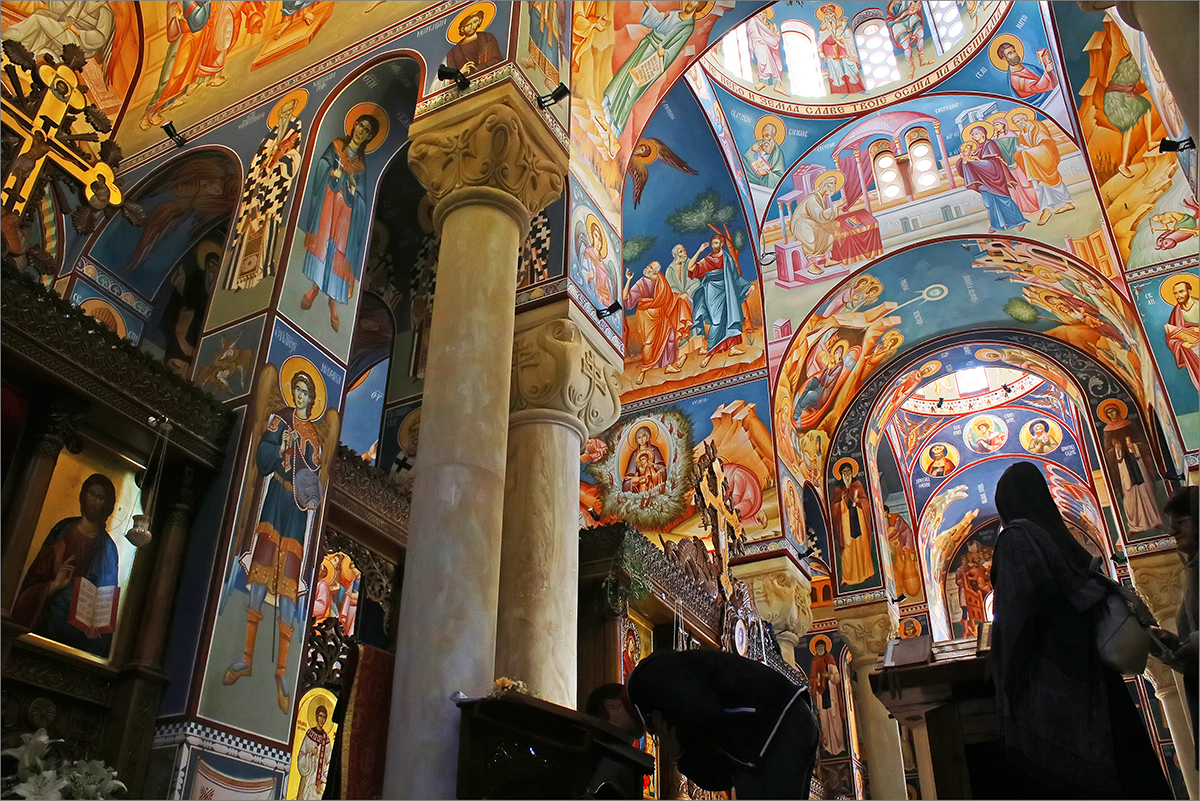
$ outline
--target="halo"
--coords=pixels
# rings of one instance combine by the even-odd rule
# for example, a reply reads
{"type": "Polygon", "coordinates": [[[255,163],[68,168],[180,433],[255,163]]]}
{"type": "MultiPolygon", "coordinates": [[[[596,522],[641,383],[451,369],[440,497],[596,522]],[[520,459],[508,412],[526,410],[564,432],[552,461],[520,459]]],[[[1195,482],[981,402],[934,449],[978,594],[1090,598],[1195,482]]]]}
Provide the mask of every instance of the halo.
{"type": "Polygon", "coordinates": [[[826,646],[826,653],[828,654],[832,653],[832,643],[829,637],[822,634],[817,634],[810,640],[809,649],[811,654],[816,655],[815,645],[819,642],[824,642],[826,646]]]}
{"type": "Polygon", "coordinates": [[[823,20],[826,10],[831,9],[834,11],[834,15],[839,18],[843,16],[843,10],[841,6],[835,3],[824,3],[816,9],[816,16],[818,20],[823,20]]]}
{"type": "Polygon", "coordinates": [[[782,145],[785,137],[786,127],[780,118],[774,115],[765,115],[756,122],[754,132],[755,140],[761,139],[763,130],[767,124],[774,124],[776,133],[773,137],[777,145],[782,145]]]}
{"type": "Polygon", "coordinates": [[[839,170],[827,170],[818,175],[813,184],[814,187],[821,183],[824,179],[831,176],[835,177],[836,185],[835,191],[842,189],[846,179],[844,174],[839,170]]]}
{"type": "Polygon", "coordinates": [[[312,409],[309,415],[310,420],[318,420],[325,410],[326,398],[326,389],[323,377],[312,362],[306,358],[298,355],[294,355],[287,358],[280,369],[279,374],[280,389],[284,399],[288,406],[295,407],[291,384],[296,373],[302,371],[312,380],[314,385],[313,389],[314,395],[312,409]]]}
{"type": "Polygon", "coordinates": [[[1018,115],[1026,117],[1032,121],[1036,121],[1037,117],[1034,111],[1022,106],[1017,106],[1009,111],[1004,116],[1009,129],[1012,130],[1017,128],[1013,120],[1018,115]]]}
{"type": "Polygon", "coordinates": [[[417,447],[412,447],[411,438],[412,429],[419,426],[421,412],[421,408],[419,407],[406,415],[398,429],[397,434],[397,443],[409,454],[414,456],[417,452],[417,447]]]}
{"type": "Polygon", "coordinates": [[[1118,411],[1118,419],[1126,419],[1128,414],[1128,409],[1125,403],[1121,400],[1117,398],[1108,398],[1098,404],[1096,414],[1099,420],[1103,423],[1108,423],[1106,415],[1107,409],[1115,407],[1118,411]]]}
{"type": "Polygon", "coordinates": [[[1006,128],[1009,127],[1005,112],[997,112],[985,118],[985,121],[993,125],[994,126],[996,122],[1001,122],[1005,124],[1006,128]]]}
{"type": "Polygon", "coordinates": [[[123,315],[111,304],[101,299],[91,298],[83,301],[80,305],[81,310],[115,332],[119,336],[123,338],[127,335],[127,327],[123,315]]]}
{"type": "Polygon", "coordinates": [[[922,377],[927,377],[931,376],[939,370],[941,369],[942,365],[940,361],[936,360],[932,360],[923,364],[919,371],[922,377]]]}
{"type": "Polygon", "coordinates": [[[974,140],[970,138],[972,131],[977,128],[982,129],[985,133],[986,138],[990,139],[994,137],[995,133],[994,127],[988,122],[984,120],[978,120],[966,126],[962,132],[962,137],[964,142],[969,140],[973,142],[974,140]]]}
{"type": "Polygon", "coordinates": [[[601,246],[598,255],[600,259],[604,259],[607,255],[608,245],[607,236],[604,230],[595,214],[588,213],[585,219],[585,225],[590,244],[593,227],[600,230],[601,234],[601,246]]]}
{"type": "Polygon", "coordinates": [[[715,0],[707,0],[706,2],[702,2],[693,14],[693,19],[698,20],[708,15],[712,11],[715,6],[715,0]]]}
{"type": "Polygon", "coordinates": [[[1187,284],[1190,290],[1191,296],[1195,298],[1200,295],[1200,278],[1194,273],[1181,273],[1174,276],[1170,276],[1164,279],[1160,285],[1160,295],[1165,302],[1172,307],[1176,305],[1172,292],[1174,285],[1178,283],[1183,282],[1187,284]]]}
{"type": "Polygon", "coordinates": [[[382,108],[373,102],[362,102],[352,107],[347,114],[345,120],[345,135],[350,135],[355,122],[361,115],[366,114],[374,117],[379,125],[378,130],[373,138],[367,142],[364,149],[364,153],[371,153],[381,145],[387,137],[390,125],[388,117],[382,108]]]}
{"type": "Polygon", "coordinates": [[[912,623],[915,627],[915,634],[912,636],[920,636],[923,628],[920,620],[916,618],[905,618],[900,621],[899,629],[902,638],[904,637],[903,632],[905,623],[912,623]]]}
{"type": "Polygon", "coordinates": [[[1007,72],[1009,67],[1008,61],[1000,57],[998,51],[1001,45],[1007,43],[1013,45],[1018,55],[1019,60],[1024,58],[1024,47],[1022,42],[1015,36],[1011,34],[1005,33],[994,38],[989,47],[989,56],[992,63],[997,69],[1007,72]]]}
{"type": "Polygon", "coordinates": [[[760,12],[765,18],[769,20],[774,18],[775,12],[773,7],[767,7],[764,11],[760,12]]]}
{"type": "Polygon", "coordinates": [[[205,240],[196,248],[196,259],[199,266],[202,270],[205,269],[205,262],[209,254],[216,254],[219,260],[224,256],[224,249],[222,245],[211,240],[205,240]]]}
{"type": "Polygon", "coordinates": [[[336,701],[336,697],[329,691],[324,688],[318,687],[307,693],[303,706],[301,718],[306,724],[311,726],[315,721],[315,714],[318,707],[325,706],[327,714],[327,726],[331,720],[336,701]]]}
{"type": "Polygon", "coordinates": [[[978,148],[975,142],[970,140],[961,143],[959,150],[960,155],[969,151],[972,152],[976,152],[978,148]]]}
{"type": "MultiPolygon", "coordinates": [[[[1037,423],[1043,423],[1046,427],[1048,432],[1054,436],[1061,445],[1062,435],[1062,431],[1060,426],[1054,421],[1047,417],[1036,417],[1025,424],[1020,431],[1019,438],[1023,447],[1028,451],[1027,441],[1033,436],[1032,428],[1037,423]]],[[[1058,446],[1057,444],[1050,451],[1057,450],[1058,446]]]]}
{"type": "Polygon", "coordinates": [[[463,36],[459,31],[460,24],[465,18],[477,12],[482,12],[483,18],[478,30],[485,30],[494,18],[496,13],[496,6],[492,3],[485,0],[471,5],[462,10],[450,23],[447,29],[447,40],[453,44],[457,44],[462,40],[463,36]]]}
{"type": "Polygon", "coordinates": [[[1002,354],[994,349],[990,348],[983,348],[975,352],[975,357],[980,360],[990,362],[1000,361],[1002,358],[1002,354]]]}
{"type": "Polygon", "coordinates": [[[657,143],[651,139],[641,139],[635,146],[632,160],[640,164],[648,165],[656,160],[659,154],[659,149],[657,143]],[[637,154],[637,148],[643,145],[647,148],[647,154],[643,156],[637,154]]]}
{"type": "Polygon", "coordinates": [[[837,461],[834,466],[834,476],[840,476],[843,465],[849,465],[851,469],[851,474],[853,478],[859,474],[859,466],[855,459],[849,457],[845,457],[837,461]]]}
{"type": "Polygon", "coordinates": [[[298,117],[307,104],[308,94],[306,90],[302,88],[293,91],[282,97],[272,108],[268,115],[267,121],[268,127],[273,129],[277,127],[279,118],[279,112],[280,108],[290,101],[296,101],[296,107],[293,113],[293,117],[298,117]]]}

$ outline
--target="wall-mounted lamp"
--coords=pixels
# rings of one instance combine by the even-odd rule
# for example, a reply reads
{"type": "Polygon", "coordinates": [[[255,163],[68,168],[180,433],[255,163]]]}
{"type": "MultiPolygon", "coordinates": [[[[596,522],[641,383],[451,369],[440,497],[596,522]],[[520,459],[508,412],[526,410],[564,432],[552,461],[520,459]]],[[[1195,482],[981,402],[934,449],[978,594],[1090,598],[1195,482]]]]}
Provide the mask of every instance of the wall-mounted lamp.
{"type": "Polygon", "coordinates": [[[454,81],[457,87],[461,91],[465,91],[469,88],[470,82],[468,78],[459,70],[442,63],[438,68],[438,79],[444,81],[454,81]]]}
{"type": "Polygon", "coordinates": [[[539,95],[537,99],[537,104],[540,109],[545,109],[558,103],[570,95],[570,91],[566,85],[560,82],[548,95],[539,95]]]}
{"type": "Polygon", "coordinates": [[[176,130],[173,121],[166,121],[161,127],[165,134],[180,148],[184,147],[187,143],[187,138],[176,130]]]}
{"type": "Polygon", "coordinates": [[[615,301],[605,309],[596,311],[598,319],[604,319],[616,313],[622,309],[622,305],[619,301],[615,301]]]}
{"type": "Polygon", "coordinates": [[[944,405],[944,399],[939,397],[937,403],[937,407],[938,409],[942,409],[944,405]]]}
{"type": "Polygon", "coordinates": [[[1007,384],[1002,384],[1002,388],[1006,396],[1010,395],[1012,392],[1012,388],[1007,384]]]}
{"type": "Polygon", "coordinates": [[[1181,140],[1174,140],[1167,138],[1162,139],[1159,146],[1160,152],[1176,152],[1186,150],[1195,149],[1196,145],[1192,137],[1181,140]]]}

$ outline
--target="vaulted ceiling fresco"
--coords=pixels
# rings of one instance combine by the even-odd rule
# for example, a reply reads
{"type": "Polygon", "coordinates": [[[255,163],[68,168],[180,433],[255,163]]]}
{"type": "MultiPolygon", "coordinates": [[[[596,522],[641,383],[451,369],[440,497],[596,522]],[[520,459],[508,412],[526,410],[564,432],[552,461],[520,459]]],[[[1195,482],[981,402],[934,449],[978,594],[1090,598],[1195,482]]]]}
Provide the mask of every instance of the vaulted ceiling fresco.
{"type": "Polygon", "coordinates": [[[756,12],[719,39],[667,90],[631,146],[619,216],[626,281],[624,402],[648,414],[762,368],[755,354],[765,346],[783,531],[818,548],[840,605],[899,597],[903,615],[924,614],[938,637],[960,636],[979,616],[955,590],[958,572],[986,565],[998,526],[991,493],[1003,468],[1021,458],[1041,463],[1071,525],[1096,553],[1160,548],[1164,530],[1142,502],[1162,503],[1178,470],[1195,461],[1195,356],[1185,315],[1195,313],[1194,152],[1159,149],[1158,142],[1188,135],[1143,37],[1110,16],[1084,13],[1071,3],[779,3],[756,12]],[[710,291],[705,238],[727,226],[737,256],[710,291]],[[741,322],[738,367],[721,347],[727,319],[741,322]],[[716,299],[730,316],[709,320],[716,299]],[[893,458],[897,475],[880,475],[893,458]]]}

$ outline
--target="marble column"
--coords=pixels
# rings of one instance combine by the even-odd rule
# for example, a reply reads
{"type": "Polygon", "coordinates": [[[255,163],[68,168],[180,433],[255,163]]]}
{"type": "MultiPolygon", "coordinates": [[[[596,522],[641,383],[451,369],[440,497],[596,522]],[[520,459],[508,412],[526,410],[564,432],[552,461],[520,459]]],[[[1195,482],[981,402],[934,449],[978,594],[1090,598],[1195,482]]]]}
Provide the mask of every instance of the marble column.
{"type": "Polygon", "coordinates": [[[619,368],[588,342],[579,324],[560,318],[518,333],[514,340],[510,421],[506,470],[495,674],[524,681],[546,700],[575,709],[578,682],[577,659],[579,488],[580,453],[586,437],[606,430],[620,414],[619,368]]]}
{"type": "Polygon", "coordinates": [[[892,625],[886,604],[873,604],[852,609],[838,617],[838,630],[850,649],[856,681],[853,689],[858,730],[867,765],[871,798],[902,799],[907,797],[898,725],[871,689],[870,679],[885,651],[892,625]]]}
{"type": "Polygon", "coordinates": [[[474,696],[488,692],[493,680],[517,263],[520,245],[532,218],[562,193],[567,155],[517,88],[507,83],[493,86],[419,118],[410,129],[409,164],[434,203],[434,221],[441,238],[422,411],[421,457],[415,469],[408,545],[400,609],[384,794],[387,798],[452,798],[456,796],[459,712],[449,698],[456,690],[474,696]]]}
{"type": "MultiPolygon", "coordinates": [[[[1135,587],[1162,628],[1176,633],[1176,617],[1183,595],[1184,567],[1176,552],[1162,552],[1130,560],[1130,567],[1135,587]]],[[[1200,782],[1194,762],[1188,757],[1195,752],[1196,745],[1185,703],[1180,676],[1157,660],[1152,658],[1145,674],[1153,684],[1164,713],[1179,760],[1181,771],[1190,798],[1197,798],[1200,782]]]]}
{"type": "Polygon", "coordinates": [[[759,615],[772,626],[780,645],[782,656],[788,664],[795,666],[795,647],[808,631],[812,623],[811,596],[811,581],[788,554],[771,558],[733,565],[733,574],[747,586],[759,615]]]}

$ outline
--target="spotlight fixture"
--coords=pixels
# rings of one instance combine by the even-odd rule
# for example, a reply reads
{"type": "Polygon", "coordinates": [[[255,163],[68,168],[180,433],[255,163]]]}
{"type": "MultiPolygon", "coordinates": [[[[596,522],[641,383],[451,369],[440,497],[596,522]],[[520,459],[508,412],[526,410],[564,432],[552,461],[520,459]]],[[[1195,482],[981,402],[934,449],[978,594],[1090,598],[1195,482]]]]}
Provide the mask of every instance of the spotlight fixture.
{"type": "Polygon", "coordinates": [[[944,405],[944,399],[939,397],[937,403],[937,407],[938,409],[942,409],[944,405]]]}
{"type": "Polygon", "coordinates": [[[1160,152],[1176,152],[1186,150],[1195,149],[1196,145],[1194,140],[1190,137],[1182,140],[1173,140],[1168,138],[1164,138],[1159,145],[1160,152]]]}
{"type": "Polygon", "coordinates": [[[570,91],[566,85],[560,82],[548,95],[539,95],[537,99],[537,104],[540,109],[545,109],[558,103],[570,95],[570,91]]]}
{"type": "Polygon", "coordinates": [[[597,318],[602,319],[606,318],[618,312],[623,308],[619,301],[615,301],[607,307],[601,310],[597,310],[597,318]]]}
{"type": "Polygon", "coordinates": [[[468,78],[459,70],[442,63],[438,68],[437,74],[439,80],[446,81],[454,81],[457,87],[460,91],[464,91],[468,89],[470,82],[468,78]]]}
{"type": "Polygon", "coordinates": [[[161,127],[165,134],[180,148],[184,147],[187,143],[187,138],[182,134],[177,131],[172,121],[166,121],[161,127]]]}
{"type": "Polygon", "coordinates": [[[1012,392],[1012,388],[1007,384],[1002,384],[1002,388],[1006,396],[1010,395],[1012,392]]]}

